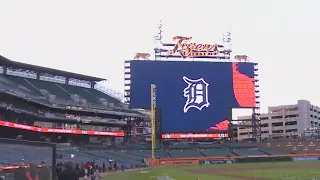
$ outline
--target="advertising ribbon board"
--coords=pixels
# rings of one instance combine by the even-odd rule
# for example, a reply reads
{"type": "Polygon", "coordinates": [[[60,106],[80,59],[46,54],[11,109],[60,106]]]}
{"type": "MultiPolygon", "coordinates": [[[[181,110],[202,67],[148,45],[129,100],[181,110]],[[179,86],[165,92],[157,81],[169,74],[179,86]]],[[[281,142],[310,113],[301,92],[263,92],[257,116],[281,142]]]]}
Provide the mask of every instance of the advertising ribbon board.
{"type": "Polygon", "coordinates": [[[302,161],[318,161],[319,159],[319,157],[318,157],[314,156],[316,157],[295,157],[294,156],[293,161],[297,162],[302,161]]]}
{"type": "Polygon", "coordinates": [[[85,130],[67,129],[62,129],[48,128],[44,128],[32,126],[21,124],[0,120],[0,126],[12,128],[25,130],[37,132],[46,133],[68,134],[84,135],[95,136],[108,136],[123,137],[126,135],[122,132],[111,132],[103,131],[85,130]]]}
{"type": "Polygon", "coordinates": [[[200,160],[199,163],[200,165],[215,164],[230,164],[235,163],[231,160],[200,160]]]}

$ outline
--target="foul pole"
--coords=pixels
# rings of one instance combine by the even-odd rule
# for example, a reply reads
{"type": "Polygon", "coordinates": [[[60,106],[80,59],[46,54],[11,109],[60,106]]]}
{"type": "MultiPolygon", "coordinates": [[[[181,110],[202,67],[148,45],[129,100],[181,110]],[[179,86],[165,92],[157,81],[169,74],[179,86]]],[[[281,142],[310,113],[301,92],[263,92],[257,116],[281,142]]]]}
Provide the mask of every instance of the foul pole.
{"type": "Polygon", "coordinates": [[[156,139],[155,122],[155,117],[156,101],[156,86],[155,84],[151,84],[151,133],[152,149],[152,159],[155,159],[154,152],[154,151],[156,147],[156,139]]]}

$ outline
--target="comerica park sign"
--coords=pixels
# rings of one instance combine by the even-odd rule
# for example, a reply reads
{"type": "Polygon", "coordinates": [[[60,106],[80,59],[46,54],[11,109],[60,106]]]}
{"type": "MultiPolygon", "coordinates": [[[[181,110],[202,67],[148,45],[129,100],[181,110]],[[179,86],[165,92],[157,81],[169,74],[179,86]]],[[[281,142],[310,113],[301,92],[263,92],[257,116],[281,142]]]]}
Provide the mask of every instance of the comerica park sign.
{"type": "Polygon", "coordinates": [[[182,58],[190,58],[203,57],[207,57],[209,58],[213,56],[217,56],[221,53],[220,52],[218,49],[219,45],[215,44],[202,44],[192,43],[188,43],[188,40],[191,40],[192,38],[193,37],[176,36],[172,38],[176,43],[173,49],[167,51],[168,55],[173,55],[177,53],[179,53],[180,54],[182,58]]]}

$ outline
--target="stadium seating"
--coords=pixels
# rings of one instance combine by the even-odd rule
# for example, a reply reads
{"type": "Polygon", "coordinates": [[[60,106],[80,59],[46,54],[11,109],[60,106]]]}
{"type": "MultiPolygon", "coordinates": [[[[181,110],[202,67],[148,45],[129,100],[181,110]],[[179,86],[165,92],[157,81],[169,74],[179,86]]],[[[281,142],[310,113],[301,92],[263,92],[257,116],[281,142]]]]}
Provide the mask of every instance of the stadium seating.
{"type": "MultiPolygon", "coordinates": [[[[136,155],[142,158],[146,158],[144,157],[148,158],[152,157],[152,152],[149,150],[135,150],[133,151],[129,151],[128,153],[136,155]]],[[[155,157],[158,158],[167,158],[170,156],[165,152],[160,150],[156,150],[158,151],[155,151],[155,157]]]]}
{"type": "Polygon", "coordinates": [[[118,162],[124,162],[130,164],[141,166],[142,166],[145,164],[142,162],[143,158],[138,159],[137,157],[131,158],[130,156],[130,158],[126,156],[127,157],[120,156],[123,154],[115,154],[114,152],[104,151],[97,150],[87,151],[88,154],[95,155],[101,158],[103,158],[107,160],[110,159],[114,160],[118,162]]]}
{"type": "MultiPolygon", "coordinates": [[[[57,162],[64,162],[71,161],[82,164],[88,161],[95,161],[97,165],[102,165],[103,162],[107,163],[109,159],[119,162],[123,162],[132,166],[133,167],[145,167],[144,158],[151,158],[151,150],[149,148],[150,144],[136,144],[127,145],[115,144],[105,148],[101,148],[98,146],[89,146],[93,149],[71,147],[69,146],[65,147],[57,145],[57,152],[58,156],[57,162]],[[95,151],[94,148],[100,149],[95,151]]],[[[243,156],[263,156],[270,155],[291,154],[288,151],[265,147],[255,148],[242,148],[245,146],[235,145],[231,147],[240,147],[238,148],[230,148],[226,146],[222,146],[219,144],[193,144],[195,145],[188,144],[190,148],[185,147],[178,149],[179,148],[172,149],[166,152],[164,149],[159,149],[155,151],[155,156],[158,158],[182,158],[205,157],[220,157],[243,156]],[[197,150],[193,147],[202,147],[197,150]]],[[[26,148],[25,146],[17,145],[8,147],[0,144],[0,166],[19,164],[23,158],[25,162],[32,163],[38,163],[44,160],[49,166],[52,162],[52,152],[39,147],[26,148]]]]}
{"type": "Polygon", "coordinates": [[[263,155],[267,155],[267,154],[263,152],[258,149],[254,148],[255,149],[248,149],[243,148],[239,149],[235,149],[234,148],[233,153],[240,156],[250,156],[263,155]]]}
{"type": "Polygon", "coordinates": [[[35,89],[39,91],[42,90],[47,90],[50,94],[55,95],[56,95],[57,98],[62,99],[70,99],[70,94],[67,92],[62,88],[58,84],[50,82],[37,80],[31,79],[24,79],[29,82],[30,82],[35,89]]]}
{"type": "Polygon", "coordinates": [[[93,159],[96,163],[97,164],[102,165],[103,161],[107,161],[106,160],[94,155],[85,153],[77,150],[60,150],[56,152],[64,157],[56,161],[63,162],[72,161],[81,164],[86,163],[88,161],[93,161],[93,159]],[[72,159],[71,155],[75,155],[74,156],[72,159]]]}
{"type": "Polygon", "coordinates": [[[255,147],[255,145],[251,143],[240,143],[230,142],[226,142],[223,144],[227,147],[232,148],[250,148],[255,147]]]}
{"type": "Polygon", "coordinates": [[[270,148],[260,148],[260,152],[261,151],[269,155],[275,155],[288,154],[292,154],[292,152],[287,151],[283,150],[279,150],[270,148]]]}
{"type": "Polygon", "coordinates": [[[9,165],[20,165],[21,162],[30,163],[39,163],[43,161],[48,165],[52,165],[52,158],[53,156],[51,148],[45,147],[28,146],[24,145],[14,144],[6,145],[8,144],[0,144],[0,166],[9,165]]]}
{"type": "Polygon", "coordinates": [[[126,149],[130,149],[130,147],[122,144],[113,144],[113,148],[122,150],[126,149]]]}
{"type": "Polygon", "coordinates": [[[205,149],[201,150],[201,152],[204,156],[208,157],[221,156],[231,156],[235,155],[233,154],[227,149],[222,148],[220,149],[205,149]]]}
{"type": "Polygon", "coordinates": [[[171,144],[167,147],[170,149],[189,149],[193,147],[189,144],[187,143],[173,143],[175,144],[171,144]]]}
{"type": "Polygon", "coordinates": [[[126,145],[128,148],[133,149],[146,150],[151,149],[151,144],[142,144],[138,143],[136,144],[126,145]]]}
{"type": "Polygon", "coordinates": [[[213,144],[197,144],[196,146],[199,148],[204,149],[217,148],[221,148],[222,147],[221,144],[215,143],[213,144]]]}
{"type": "MultiPolygon", "coordinates": [[[[95,89],[81,87],[52,82],[27,78],[8,75],[0,75],[0,88],[5,89],[16,94],[22,94],[28,97],[35,98],[40,98],[44,99],[46,95],[43,93],[48,91],[48,95],[53,95],[56,97],[50,99],[56,104],[63,104],[72,105],[71,102],[73,102],[72,95],[78,95],[79,100],[85,99],[87,103],[100,108],[108,109],[108,107],[117,107],[121,108],[121,102],[115,98],[110,96],[95,89]]],[[[83,103],[83,101],[80,102],[83,103]]]]}
{"type": "Polygon", "coordinates": [[[137,155],[135,155],[131,153],[128,153],[131,151],[123,150],[119,151],[115,150],[110,150],[106,152],[106,153],[115,155],[121,157],[125,159],[135,160],[137,161],[141,161],[143,158],[137,155]]]}
{"type": "Polygon", "coordinates": [[[109,102],[114,104],[115,105],[119,104],[120,101],[115,98],[111,96],[109,96],[97,90],[91,89],[87,89],[90,93],[92,95],[98,98],[98,99],[103,98],[107,100],[109,102]]]}
{"type": "Polygon", "coordinates": [[[318,153],[320,150],[320,141],[316,140],[296,139],[298,140],[281,140],[273,142],[269,142],[265,143],[262,145],[260,145],[260,147],[263,146],[269,148],[280,150],[284,150],[289,152],[298,153],[296,154],[303,153],[318,153]]]}
{"type": "Polygon", "coordinates": [[[172,150],[174,151],[170,151],[169,153],[171,157],[179,158],[188,157],[200,157],[204,156],[198,151],[194,150],[172,150]]]}
{"type": "Polygon", "coordinates": [[[9,76],[1,75],[0,73],[0,85],[1,87],[10,91],[15,91],[18,93],[27,94],[33,96],[41,96],[41,94],[40,92],[35,90],[26,80],[25,82],[25,78],[13,76],[9,76]]]}

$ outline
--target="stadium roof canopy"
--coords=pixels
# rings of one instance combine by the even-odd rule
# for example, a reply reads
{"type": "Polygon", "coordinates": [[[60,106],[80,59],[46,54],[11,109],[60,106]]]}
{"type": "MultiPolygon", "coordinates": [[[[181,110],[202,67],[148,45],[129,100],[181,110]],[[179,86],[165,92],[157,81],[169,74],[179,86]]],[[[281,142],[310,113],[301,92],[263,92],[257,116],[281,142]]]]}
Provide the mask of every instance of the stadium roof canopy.
{"type": "Polygon", "coordinates": [[[79,74],[55,69],[44,67],[29,64],[13,61],[12,61],[0,55],[0,65],[2,65],[17,68],[29,70],[41,73],[48,73],[53,75],[57,75],[67,77],[83,80],[90,81],[102,81],[107,79],[95,77],[79,74]]]}

